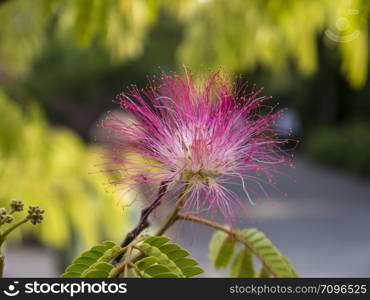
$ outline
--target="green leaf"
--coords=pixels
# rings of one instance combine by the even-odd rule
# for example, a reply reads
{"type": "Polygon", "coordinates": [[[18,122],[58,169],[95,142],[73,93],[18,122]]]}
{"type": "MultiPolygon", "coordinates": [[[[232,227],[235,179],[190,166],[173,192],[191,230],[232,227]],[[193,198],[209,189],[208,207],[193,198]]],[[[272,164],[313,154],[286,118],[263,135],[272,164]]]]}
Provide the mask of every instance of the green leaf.
{"type": "Polygon", "coordinates": [[[182,258],[187,256],[191,254],[187,251],[183,249],[179,249],[179,250],[172,251],[167,254],[168,257],[172,260],[174,260],[182,258]]]}
{"type": "Polygon", "coordinates": [[[80,277],[80,273],[78,272],[67,272],[63,274],[60,276],[63,278],[78,278],[80,277]]]}
{"type": "Polygon", "coordinates": [[[178,245],[172,243],[168,243],[170,239],[164,236],[155,236],[147,239],[138,246],[140,249],[147,257],[140,260],[135,263],[136,267],[143,272],[144,277],[167,278],[191,277],[199,274],[204,271],[198,266],[198,262],[194,259],[186,257],[191,254],[178,245]]]}
{"type": "Polygon", "coordinates": [[[180,268],[191,267],[197,265],[198,263],[195,259],[189,258],[180,258],[176,260],[175,261],[176,265],[180,268]]]}
{"type": "Polygon", "coordinates": [[[149,267],[154,264],[159,262],[159,259],[157,257],[149,256],[151,257],[146,257],[136,262],[135,265],[139,268],[137,269],[143,270],[147,269],[149,267]]]}
{"type": "Polygon", "coordinates": [[[116,245],[111,248],[105,251],[105,253],[99,259],[99,261],[108,261],[112,259],[121,249],[121,247],[117,245],[116,245]]]}
{"type": "MultiPolygon", "coordinates": [[[[139,247],[146,255],[156,257],[158,260],[158,264],[161,265],[166,266],[167,270],[175,274],[179,277],[184,277],[180,268],[178,268],[174,261],[170,259],[167,255],[160,251],[160,249],[154,246],[147,244],[145,240],[139,247]]],[[[153,239],[151,238],[150,242],[153,242],[153,239]]]]}
{"type": "Polygon", "coordinates": [[[271,276],[280,277],[298,277],[297,273],[289,262],[264,234],[255,228],[250,228],[248,229],[239,230],[232,234],[229,235],[222,231],[215,232],[210,243],[209,250],[210,248],[209,256],[216,268],[227,267],[233,255],[235,247],[235,242],[237,241],[243,245],[243,248],[241,249],[233,260],[230,270],[230,276],[235,277],[251,277],[260,276],[267,277],[271,276]],[[262,263],[263,267],[256,276],[253,265],[253,255],[258,257],[262,263]]]}
{"type": "Polygon", "coordinates": [[[188,277],[192,277],[200,274],[204,272],[200,267],[194,266],[192,267],[187,267],[182,269],[183,274],[188,278],[188,277]]]}
{"type": "Polygon", "coordinates": [[[218,231],[214,233],[209,246],[209,259],[213,262],[214,266],[218,269],[222,267],[227,267],[232,257],[234,251],[235,243],[235,239],[221,231],[218,231]]]}
{"type": "MultiPolygon", "coordinates": [[[[115,242],[111,241],[105,241],[101,244],[103,245],[98,245],[99,247],[102,246],[105,248],[104,253],[107,250],[112,248],[116,246],[117,244],[115,242]]],[[[93,247],[94,248],[97,246],[93,247]]],[[[95,250],[97,249],[92,249],[95,250]]],[[[101,252],[103,252],[102,250],[101,252]]]]}
{"type": "Polygon", "coordinates": [[[168,253],[176,250],[180,250],[182,248],[180,247],[176,244],[169,243],[164,245],[159,248],[161,252],[166,253],[164,254],[168,254],[168,253]]]}
{"type": "Polygon", "coordinates": [[[93,270],[90,271],[86,273],[83,277],[84,278],[107,278],[109,277],[109,273],[105,272],[105,271],[93,269],[93,270]]]}
{"type": "Polygon", "coordinates": [[[96,261],[102,256],[102,252],[101,252],[94,250],[91,249],[91,250],[85,252],[81,254],[81,256],[86,257],[92,258],[95,262],[96,261]]]}
{"type": "Polygon", "coordinates": [[[66,272],[76,272],[81,274],[88,266],[89,265],[77,263],[75,264],[73,264],[67,267],[66,272]]]}
{"type": "Polygon", "coordinates": [[[87,266],[87,267],[94,263],[95,261],[97,261],[92,258],[83,256],[84,257],[79,257],[75,259],[72,263],[73,264],[79,264],[87,266]]]}
{"type": "Polygon", "coordinates": [[[161,236],[157,237],[158,236],[154,236],[150,238],[146,240],[145,239],[145,243],[149,244],[158,248],[165,244],[170,240],[169,238],[165,236],[161,236]]]}
{"type": "Polygon", "coordinates": [[[155,278],[179,278],[176,274],[172,273],[168,272],[170,273],[161,273],[154,276],[152,277],[155,278]]]}
{"type": "Polygon", "coordinates": [[[238,235],[242,240],[247,247],[261,260],[265,267],[268,272],[277,277],[297,277],[297,274],[292,266],[288,261],[281,253],[264,234],[256,229],[252,228],[253,229],[246,229],[238,231],[238,235]]]}
{"type": "Polygon", "coordinates": [[[146,273],[153,277],[158,274],[165,273],[171,273],[171,272],[168,268],[163,265],[155,264],[157,265],[153,265],[146,269],[145,272],[146,273]]]}
{"type": "MultiPolygon", "coordinates": [[[[93,278],[90,276],[96,276],[96,273],[99,271],[101,274],[104,273],[104,276],[100,276],[100,277],[107,278],[109,275],[110,271],[114,268],[113,265],[110,264],[105,262],[98,262],[92,265],[86,270],[81,274],[81,277],[86,277],[93,278]],[[92,273],[93,273],[94,271],[94,275],[89,274],[92,273]]],[[[98,277],[92,277],[95,278],[100,278],[98,277]]]]}
{"type": "Polygon", "coordinates": [[[82,253],[80,256],[73,260],[72,264],[66,268],[65,272],[60,276],[63,278],[78,278],[83,277],[104,278],[108,277],[110,272],[113,268],[113,266],[107,262],[110,260],[120,251],[121,247],[113,242],[107,241],[93,247],[89,250],[82,253]]]}
{"type": "Polygon", "coordinates": [[[293,275],[293,277],[299,277],[298,273],[296,271],[289,261],[287,257],[283,256],[283,258],[285,262],[288,266],[289,267],[291,268],[291,271],[293,275]]]}
{"type": "Polygon", "coordinates": [[[103,251],[103,253],[107,250],[105,246],[101,245],[97,245],[91,248],[92,251],[96,251],[102,253],[103,251]]]}
{"type": "Polygon", "coordinates": [[[253,254],[250,250],[245,247],[242,247],[239,252],[234,259],[230,270],[230,275],[231,277],[244,278],[251,278],[255,276],[254,272],[253,259],[253,254]]]}
{"type": "Polygon", "coordinates": [[[268,278],[272,275],[271,274],[266,268],[264,265],[261,265],[260,269],[257,275],[258,278],[268,278]]]}

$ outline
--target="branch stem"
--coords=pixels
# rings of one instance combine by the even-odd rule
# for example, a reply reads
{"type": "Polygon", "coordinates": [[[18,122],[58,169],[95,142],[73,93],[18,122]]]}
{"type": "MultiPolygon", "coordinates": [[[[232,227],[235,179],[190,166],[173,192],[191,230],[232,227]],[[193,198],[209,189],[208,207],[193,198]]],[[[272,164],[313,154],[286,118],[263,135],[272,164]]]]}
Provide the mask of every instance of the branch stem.
{"type": "Polygon", "coordinates": [[[146,228],[150,226],[148,219],[150,215],[154,210],[156,207],[160,205],[161,201],[167,190],[167,186],[168,182],[162,182],[159,189],[157,198],[147,207],[142,210],[141,212],[141,216],[137,226],[130,232],[127,235],[125,239],[121,244],[121,247],[124,247],[128,245],[146,228]]]}
{"type": "MultiPolygon", "coordinates": [[[[143,230],[150,226],[148,219],[150,215],[154,210],[154,209],[160,205],[161,201],[167,190],[167,188],[168,182],[164,181],[160,185],[157,198],[147,207],[142,210],[141,213],[140,219],[136,227],[131,231],[127,234],[124,240],[120,245],[123,249],[124,248],[130,244],[143,230]]],[[[114,264],[118,264],[118,263],[121,259],[123,255],[119,254],[112,262],[114,264]]]]}

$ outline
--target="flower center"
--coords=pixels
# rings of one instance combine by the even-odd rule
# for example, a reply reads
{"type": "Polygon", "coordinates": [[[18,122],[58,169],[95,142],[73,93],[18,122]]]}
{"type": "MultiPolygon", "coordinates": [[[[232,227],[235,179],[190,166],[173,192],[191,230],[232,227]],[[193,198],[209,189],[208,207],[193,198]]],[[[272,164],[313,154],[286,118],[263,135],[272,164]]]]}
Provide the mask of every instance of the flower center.
{"type": "Polygon", "coordinates": [[[195,172],[191,170],[185,170],[182,172],[181,179],[183,180],[197,182],[201,182],[206,185],[208,186],[211,182],[214,182],[215,178],[218,174],[212,171],[202,170],[195,172]]]}

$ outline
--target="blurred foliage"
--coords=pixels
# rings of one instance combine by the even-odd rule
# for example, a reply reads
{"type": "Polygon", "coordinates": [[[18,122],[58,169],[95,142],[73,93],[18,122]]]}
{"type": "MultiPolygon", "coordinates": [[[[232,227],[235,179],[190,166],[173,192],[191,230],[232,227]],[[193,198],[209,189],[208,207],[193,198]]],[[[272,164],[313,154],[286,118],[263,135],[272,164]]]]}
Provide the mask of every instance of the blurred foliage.
{"type": "Polygon", "coordinates": [[[0,65],[8,73],[19,74],[25,71],[36,56],[40,53],[40,49],[47,46],[47,35],[54,35],[62,41],[69,41],[71,34],[77,46],[84,48],[95,43],[108,50],[112,61],[121,62],[142,54],[144,42],[150,28],[160,16],[160,11],[165,10],[174,15],[184,26],[185,36],[178,50],[178,63],[200,68],[222,66],[229,71],[252,70],[260,66],[272,71],[282,71],[293,61],[300,72],[306,75],[312,75],[317,69],[318,62],[317,43],[319,39],[324,40],[328,48],[341,56],[341,70],[353,87],[358,88],[363,87],[367,78],[369,46],[369,17],[370,5],[368,0],[216,0],[182,0],[178,1],[162,0],[67,0],[63,1],[53,0],[9,0],[0,6],[0,65]]]}
{"type": "Polygon", "coordinates": [[[107,50],[97,43],[92,43],[89,48],[81,48],[74,44],[72,35],[63,42],[55,36],[48,37],[48,47],[43,48],[39,57],[34,60],[29,73],[20,80],[9,81],[4,87],[14,100],[23,103],[30,97],[37,99],[48,118],[53,124],[63,124],[73,129],[88,141],[93,134],[92,129],[96,128],[97,121],[105,111],[118,108],[111,101],[119,91],[133,83],[143,87],[148,83],[148,76],[161,72],[159,70],[171,71],[176,68],[175,59],[176,49],[181,39],[181,27],[171,15],[162,12],[159,22],[149,31],[142,55],[122,63],[113,63],[107,50]]]}
{"type": "Polygon", "coordinates": [[[44,40],[46,25],[49,20],[42,16],[41,1],[20,1],[6,1],[0,4],[0,70],[10,74],[17,74],[26,72],[38,52],[42,50],[44,40]]]}
{"type": "MultiPolygon", "coordinates": [[[[124,228],[129,227],[128,212],[120,206],[118,194],[104,190],[104,183],[109,182],[105,173],[96,172],[99,160],[96,149],[88,149],[78,136],[68,129],[48,127],[42,114],[36,105],[31,105],[23,111],[0,90],[0,110],[2,117],[0,121],[0,180],[2,184],[0,191],[0,206],[14,198],[22,199],[26,205],[37,203],[46,210],[44,223],[34,233],[43,243],[61,249],[71,248],[71,237],[75,236],[78,247],[90,246],[103,238],[121,239],[124,228]]],[[[24,226],[22,235],[32,230],[32,226],[24,226]]]]}
{"type": "Polygon", "coordinates": [[[42,103],[50,119],[54,122],[66,124],[78,130],[79,133],[84,133],[104,110],[110,109],[112,98],[124,87],[134,83],[143,86],[147,83],[147,74],[153,74],[161,70],[175,70],[175,52],[181,38],[181,31],[177,22],[167,14],[161,14],[161,20],[150,31],[142,55],[122,63],[113,63],[107,50],[97,43],[92,43],[89,48],[81,48],[76,45],[72,36],[62,41],[55,36],[47,37],[48,46],[43,49],[40,57],[35,59],[30,69],[29,75],[7,85],[7,90],[12,90],[14,97],[20,101],[30,95],[42,103]],[[86,128],[80,128],[80,124],[70,124],[77,121],[76,115],[81,115],[82,112],[85,116],[84,120],[89,120],[86,128]]]}
{"type": "Polygon", "coordinates": [[[0,65],[8,72],[15,74],[25,72],[43,47],[47,47],[47,35],[53,34],[63,41],[73,34],[76,44],[80,47],[86,47],[94,40],[109,50],[113,59],[124,60],[138,55],[142,50],[145,33],[149,25],[155,20],[157,1],[133,0],[118,1],[114,0],[101,1],[97,0],[36,0],[32,1],[22,0],[9,0],[0,5],[0,65]]]}
{"type": "Polygon", "coordinates": [[[325,35],[325,41],[332,50],[338,49],[342,58],[342,69],[343,73],[354,87],[359,88],[365,84],[368,69],[369,35],[368,29],[369,23],[369,1],[365,0],[348,1],[344,0],[256,0],[210,1],[197,1],[203,3],[199,7],[183,17],[185,24],[185,39],[180,49],[180,59],[191,66],[224,66],[233,71],[250,70],[260,65],[274,71],[281,71],[288,66],[291,60],[295,62],[298,68],[303,74],[311,75],[317,70],[318,58],[317,41],[326,30],[330,30],[339,40],[346,38],[355,30],[361,33],[352,40],[348,37],[345,42],[339,42],[329,38],[325,35]],[[337,25],[338,20],[343,22],[342,26],[337,25]],[[357,14],[350,13],[357,10],[357,14]]]}
{"type": "Polygon", "coordinates": [[[308,155],[320,161],[331,164],[333,166],[345,168],[359,174],[366,175],[370,175],[370,124],[362,122],[351,122],[353,123],[345,124],[338,128],[321,128],[314,131],[303,141],[305,145],[304,148],[308,155]]]}

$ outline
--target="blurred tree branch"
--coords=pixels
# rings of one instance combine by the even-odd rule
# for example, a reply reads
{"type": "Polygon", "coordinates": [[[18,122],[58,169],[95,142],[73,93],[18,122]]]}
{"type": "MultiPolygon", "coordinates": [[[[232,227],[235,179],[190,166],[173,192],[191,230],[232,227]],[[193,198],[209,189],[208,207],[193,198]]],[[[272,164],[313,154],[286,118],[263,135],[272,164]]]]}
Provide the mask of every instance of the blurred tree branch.
{"type": "MultiPolygon", "coordinates": [[[[14,0],[0,11],[0,57],[6,58],[5,63],[8,72],[23,72],[27,70],[32,61],[46,44],[45,37],[48,28],[53,24],[53,37],[63,40],[72,35],[77,46],[84,48],[96,43],[108,50],[113,60],[121,62],[139,56],[143,50],[148,31],[160,16],[160,12],[164,10],[171,13],[185,27],[185,35],[178,52],[178,61],[180,65],[184,63],[193,68],[201,66],[213,68],[220,65],[230,71],[252,70],[259,67],[275,71],[283,71],[292,60],[300,72],[308,76],[315,73],[318,65],[317,42],[318,36],[325,40],[325,45],[331,49],[337,49],[341,57],[341,72],[355,89],[363,87],[367,79],[369,54],[369,15],[370,9],[368,0],[345,1],[302,0],[298,1],[282,0],[251,1],[243,0],[218,0],[198,1],[192,0],[170,1],[121,0],[113,1],[23,1],[14,0]]],[[[8,0],[0,0],[1,4],[8,0]]]]}

